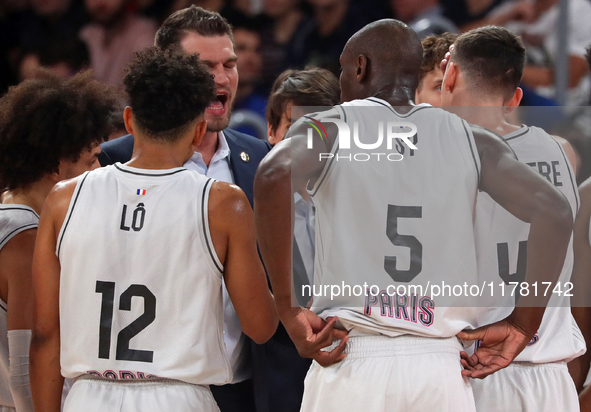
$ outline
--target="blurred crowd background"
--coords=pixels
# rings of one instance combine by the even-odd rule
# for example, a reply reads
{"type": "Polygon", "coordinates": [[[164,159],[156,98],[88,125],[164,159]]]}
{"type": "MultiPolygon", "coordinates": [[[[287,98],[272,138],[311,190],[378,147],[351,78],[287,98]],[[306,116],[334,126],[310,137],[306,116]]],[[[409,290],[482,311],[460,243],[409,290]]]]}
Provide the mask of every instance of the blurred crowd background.
{"type": "MultiPolygon", "coordinates": [[[[193,4],[221,13],[234,27],[235,50],[238,57],[239,85],[230,126],[263,139],[268,138],[265,116],[266,102],[273,82],[282,71],[289,68],[300,69],[313,66],[326,68],[339,76],[339,56],[348,38],[367,23],[383,18],[396,18],[407,23],[423,38],[428,35],[463,31],[489,24],[502,25],[521,35],[526,43],[528,56],[522,84],[524,95],[522,106],[545,107],[527,118],[528,123],[558,131],[571,142],[582,160],[578,175],[580,182],[591,174],[591,165],[584,159],[591,159],[591,117],[587,111],[591,98],[591,82],[584,49],[591,41],[591,0],[274,0],[0,0],[0,95],[5,93],[9,87],[35,75],[42,66],[67,77],[91,67],[97,80],[122,88],[123,70],[135,52],[153,44],[154,35],[162,21],[172,13],[193,4]],[[563,101],[556,101],[555,70],[560,58],[568,61],[567,79],[568,89],[563,101]],[[564,32],[564,23],[559,22],[561,2],[567,2],[566,48],[559,37],[564,32]]],[[[111,138],[126,134],[120,115],[113,119],[116,129],[111,138]]],[[[121,93],[121,112],[125,105],[125,94],[121,93]]]]}

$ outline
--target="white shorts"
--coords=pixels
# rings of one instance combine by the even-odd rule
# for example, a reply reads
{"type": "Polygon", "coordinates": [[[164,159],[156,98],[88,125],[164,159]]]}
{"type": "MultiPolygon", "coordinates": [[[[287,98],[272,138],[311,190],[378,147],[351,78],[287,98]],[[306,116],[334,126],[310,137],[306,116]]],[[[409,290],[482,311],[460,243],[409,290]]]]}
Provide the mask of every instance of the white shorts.
{"type": "Polygon", "coordinates": [[[576,389],[573,381],[564,362],[554,363],[536,364],[525,362],[516,362],[482,380],[475,379],[472,382],[477,412],[495,412],[499,411],[508,412],[579,412],[580,408],[576,389]]]}
{"type": "Polygon", "coordinates": [[[326,368],[314,361],[306,377],[301,412],[422,412],[426,411],[449,412],[474,412],[475,408],[473,396],[469,380],[461,375],[460,352],[462,348],[457,338],[440,339],[411,336],[389,337],[379,336],[350,337],[345,352],[347,356],[343,361],[326,368]]]}
{"type": "Polygon", "coordinates": [[[220,412],[208,386],[194,385],[179,381],[162,379],[130,380],[112,380],[84,375],[76,379],[68,395],[64,408],[64,412],[147,412],[196,412],[220,412]]]}

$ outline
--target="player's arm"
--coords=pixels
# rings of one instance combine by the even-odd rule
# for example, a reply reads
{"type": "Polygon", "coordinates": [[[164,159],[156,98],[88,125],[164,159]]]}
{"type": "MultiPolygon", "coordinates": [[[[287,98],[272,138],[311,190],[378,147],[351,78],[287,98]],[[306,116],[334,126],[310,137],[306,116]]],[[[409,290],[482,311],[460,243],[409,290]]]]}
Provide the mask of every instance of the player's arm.
{"type": "Polygon", "coordinates": [[[57,236],[63,222],[77,179],[64,183],[58,183],[51,192],[45,202],[40,219],[33,261],[33,329],[30,354],[30,370],[31,388],[35,412],[59,412],[61,407],[61,400],[63,381],[60,371],[60,344],[59,299],[60,263],[55,253],[57,236]]]}
{"type": "Polygon", "coordinates": [[[265,343],[276,331],[278,320],[272,295],[267,285],[265,273],[257,252],[253,213],[249,203],[241,189],[236,186],[221,182],[214,182],[210,191],[208,211],[211,236],[217,254],[224,266],[224,280],[229,294],[239,319],[243,332],[259,344],[265,343]]]}
{"type": "Polygon", "coordinates": [[[37,229],[30,229],[16,235],[6,244],[0,253],[2,263],[0,270],[7,285],[7,318],[9,351],[10,367],[10,388],[17,412],[33,412],[33,407],[29,382],[29,355],[32,321],[32,261],[37,229]]]}
{"type": "MultiPolygon", "coordinates": [[[[531,285],[535,282],[556,282],[560,275],[572,231],[573,219],[571,208],[565,197],[547,181],[525,164],[518,161],[510,148],[499,136],[476,126],[473,131],[482,166],[480,188],[486,192],[498,203],[511,213],[520,219],[531,224],[527,249],[527,267],[524,281],[531,285]]],[[[535,334],[541,322],[548,301],[551,295],[539,296],[532,294],[520,297],[517,306],[509,317],[502,321],[470,332],[463,332],[458,335],[461,339],[483,339],[482,344],[476,353],[470,358],[464,358],[465,375],[480,378],[507,366],[525,347],[535,334]]]]}
{"type": "MultiPolygon", "coordinates": [[[[318,154],[329,151],[329,145],[322,141],[315,141],[312,149],[307,148],[306,124],[298,122],[290,130],[290,138],[279,143],[263,160],[258,168],[254,186],[255,202],[255,220],[259,245],[268,274],[272,284],[279,316],[301,356],[312,358],[325,367],[344,358],[343,352],[347,339],[344,332],[335,330],[336,317],[326,322],[308,309],[302,308],[292,298],[292,247],[293,233],[292,220],[294,191],[302,187],[310,180],[314,181],[319,175],[324,165],[318,154]],[[343,338],[341,345],[331,352],[320,351],[332,343],[334,338],[343,338]]],[[[328,128],[329,138],[337,135],[328,128]]]]}
{"type": "MultiPolygon", "coordinates": [[[[574,253],[574,265],[571,280],[574,286],[574,295],[571,302],[572,306],[572,313],[588,346],[591,342],[591,253],[590,234],[591,204],[591,179],[587,179],[579,188],[581,200],[581,205],[575,223],[573,239],[574,253]]],[[[579,393],[582,389],[589,370],[591,361],[591,351],[587,350],[585,354],[568,363],[569,370],[579,393]]],[[[591,411],[591,399],[587,399],[587,408],[591,411]]]]}

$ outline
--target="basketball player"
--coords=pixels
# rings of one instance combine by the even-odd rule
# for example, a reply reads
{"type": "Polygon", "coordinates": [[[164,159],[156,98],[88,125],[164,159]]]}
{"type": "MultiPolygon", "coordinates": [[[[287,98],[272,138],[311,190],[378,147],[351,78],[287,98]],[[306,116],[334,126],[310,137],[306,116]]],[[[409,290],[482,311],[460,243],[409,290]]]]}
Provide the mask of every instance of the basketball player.
{"type": "MultiPolygon", "coordinates": [[[[442,102],[445,106],[468,106],[458,113],[468,121],[494,131],[501,135],[513,150],[519,160],[541,174],[560,191],[569,201],[573,217],[578,212],[579,198],[573,170],[564,150],[554,138],[537,127],[511,125],[506,120],[506,115],[518,106],[522,95],[521,89],[517,87],[521,79],[525,62],[525,49],[520,38],[503,27],[487,26],[463,34],[456,40],[443,83],[442,102]]],[[[565,364],[585,352],[585,342],[570,312],[570,300],[568,294],[553,294],[539,329],[532,340],[509,367],[484,380],[477,380],[472,383],[477,411],[578,411],[579,407],[576,389],[565,364]]],[[[485,193],[478,193],[476,214],[476,237],[479,276],[487,282],[521,282],[525,273],[525,263],[530,225],[511,215],[485,193]]],[[[495,307],[482,314],[478,326],[498,321],[511,313],[516,298],[507,295],[505,300],[497,298],[495,307]]],[[[569,282],[573,266],[573,250],[570,242],[559,281],[562,289],[569,282]]],[[[471,358],[466,357],[466,368],[470,369],[471,358]]]]}
{"type": "Polygon", "coordinates": [[[256,249],[251,209],[244,194],[239,188],[182,168],[204,135],[207,126],[203,116],[206,108],[215,97],[213,79],[196,55],[176,54],[153,48],[137,55],[124,80],[132,105],[124,110],[126,129],[135,136],[134,154],[128,163],[109,166],[60,185],[51,192],[42,211],[33,267],[35,298],[35,319],[31,349],[31,383],[35,412],[58,411],[62,377],[77,378],[66,401],[64,411],[219,411],[207,385],[225,383],[232,378],[231,367],[224,349],[223,336],[222,275],[225,281],[244,330],[255,342],[263,343],[277,328],[277,318],[256,249]]]}
{"type": "MultiPolygon", "coordinates": [[[[587,342],[591,342],[591,307],[588,298],[591,287],[589,276],[589,268],[591,268],[591,233],[590,229],[591,213],[591,177],[584,182],[579,187],[581,203],[580,209],[575,221],[573,238],[574,248],[574,255],[573,282],[575,286],[581,293],[587,299],[581,300],[574,298],[575,302],[571,310],[587,342]]],[[[571,374],[580,393],[579,397],[581,412],[591,412],[591,388],[588,383],[591,358],[591,352],[587,351],[584,355],[569,363],[571,374]]],[[[591,44],[586,49],[587,64],[591,67],[591,44]]]]}
{"type": "Polygon", "coordinates": [[[52,187],[59,181],[77,176],[81,173],[98,167],[99,144],[109,135],[108,120],[114,111],[115,97],[112,91],[93,79],[91,73],[80,74],[68,80],[63,80],[50,72],[44,72],[39,78],[26,81],[12,88],[0,101],[0,189],[4,191],[0,211],[0,412],[10,411],[25,412],[33,410],[29,384],[29,349],[32,325],[31,272],[33,252],[39,217],[43,203],[52,187]]]}
{"type": "Polygon", "coordinates": [[[423,54],[423,61],[421,67],[419,85],[415,94],[415,104],[427,103],[433,106],[441,106],[441,86],[443,79],[443,74],[440,68],[440,63],[457,37],[458,35],[454,33],[444,33],[440,35],[431,35],[422,40],[423,54]]]}
{"type": "MultiPolygon", "coordinates": [[[[279,316],[302,355],[315,358],[306,378],[302,411],[475,411],[469,380],[462,373],[460,362],[461,345],[455,335],[476,323],[478,311],[444,305],[427,293],[391,296],[386,293],[366,292],[361,295],[316,295],[311,310],[291,306],[289,193],[307,181],[317,210],[315,275],[321,286],[358,283],[402,285],[414,278],[440,283],[444,280],[473,283],[477,268],[474,241],[473,212],[478,189],[484,190],[507,209],[532,224],[527,280],[555,281],[560,273],[572,226],[572,213],[566,200],[549,182],[517,160],[509,148],[494,134],[468,124],[456,116],[427,105],[411,105],[418,84],[422,50],[418,37],[409,27],[395,20],[382,20],[367,25],[349,40],[341,56],[341,101],[348,102],[315,116],[326,129],[327,139],[316,139],[308,150],[308,125],[298,121],[293,127],[292,138],[280,143],[260,165],[255,183],[255,212],[260,246],[273,286],[279,316]],[[336,139],[335,120],[360,129],[357,137],[374,135],[362,144],[375,143],[376,125],[397,122],[414,125],[418,130],[412,141],[391,146],[399,161],[352,161],[355,150],[336,139]],[[337,320],[349,331],[348,337],[332,344],[337,320]]],[[[545,309],[528,306],[538,302],[529,298],[507,318],[480,331],[476,337],[483,339],[473,377],[485,376],[507,366],[535,335],[545,309]]],[[[379,151],[388,151],[384,143],[379,151]]]]}

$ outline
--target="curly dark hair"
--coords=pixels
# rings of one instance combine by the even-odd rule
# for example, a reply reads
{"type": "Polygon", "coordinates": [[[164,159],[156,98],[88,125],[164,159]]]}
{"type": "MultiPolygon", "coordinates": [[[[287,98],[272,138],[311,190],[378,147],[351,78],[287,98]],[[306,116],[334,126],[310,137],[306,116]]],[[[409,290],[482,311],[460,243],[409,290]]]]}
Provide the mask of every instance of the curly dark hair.
{"type": "Polygon", "coordinates": [[[90,71],[83,72],[69,79],[63,79],[49,71],[42,71],[39,78],[31,79],[9,89],[8,93],[0,99],[0,191],[26,188],[47,174],[58,172],[60,160],[77,161],[84,150],[89,150],[107,139],[111,129],[109,119],[114,110],[117,93],[114,89],[94,80],[90,71]]]}
{"type": "Polygon", "coordinates": [[[125,87],[130,99],[130,104],[136,125],[146,137],[163,141],[174,141],[181,136],[195,119],[204,113],[206,108],[215,98],[215,84],[207,66],[200,62],[197,54],[188,55],[172,50],[162,50],[152,47],[136,54],[136,57],[127,70],[124,80],[125,87]]]}
{"type": "Polygon", "coordinates": [[[447,32],[440,35],[432,35],[427,37],[422,40],[423,54],[423,62],[421,66],[420,80],[422,81],[425,76],[431,71],[436,68],[438,68],[445,55],[449,50],[449,48],[455,41],[459,35],[454,33],[447,33],[447,32]]]}

